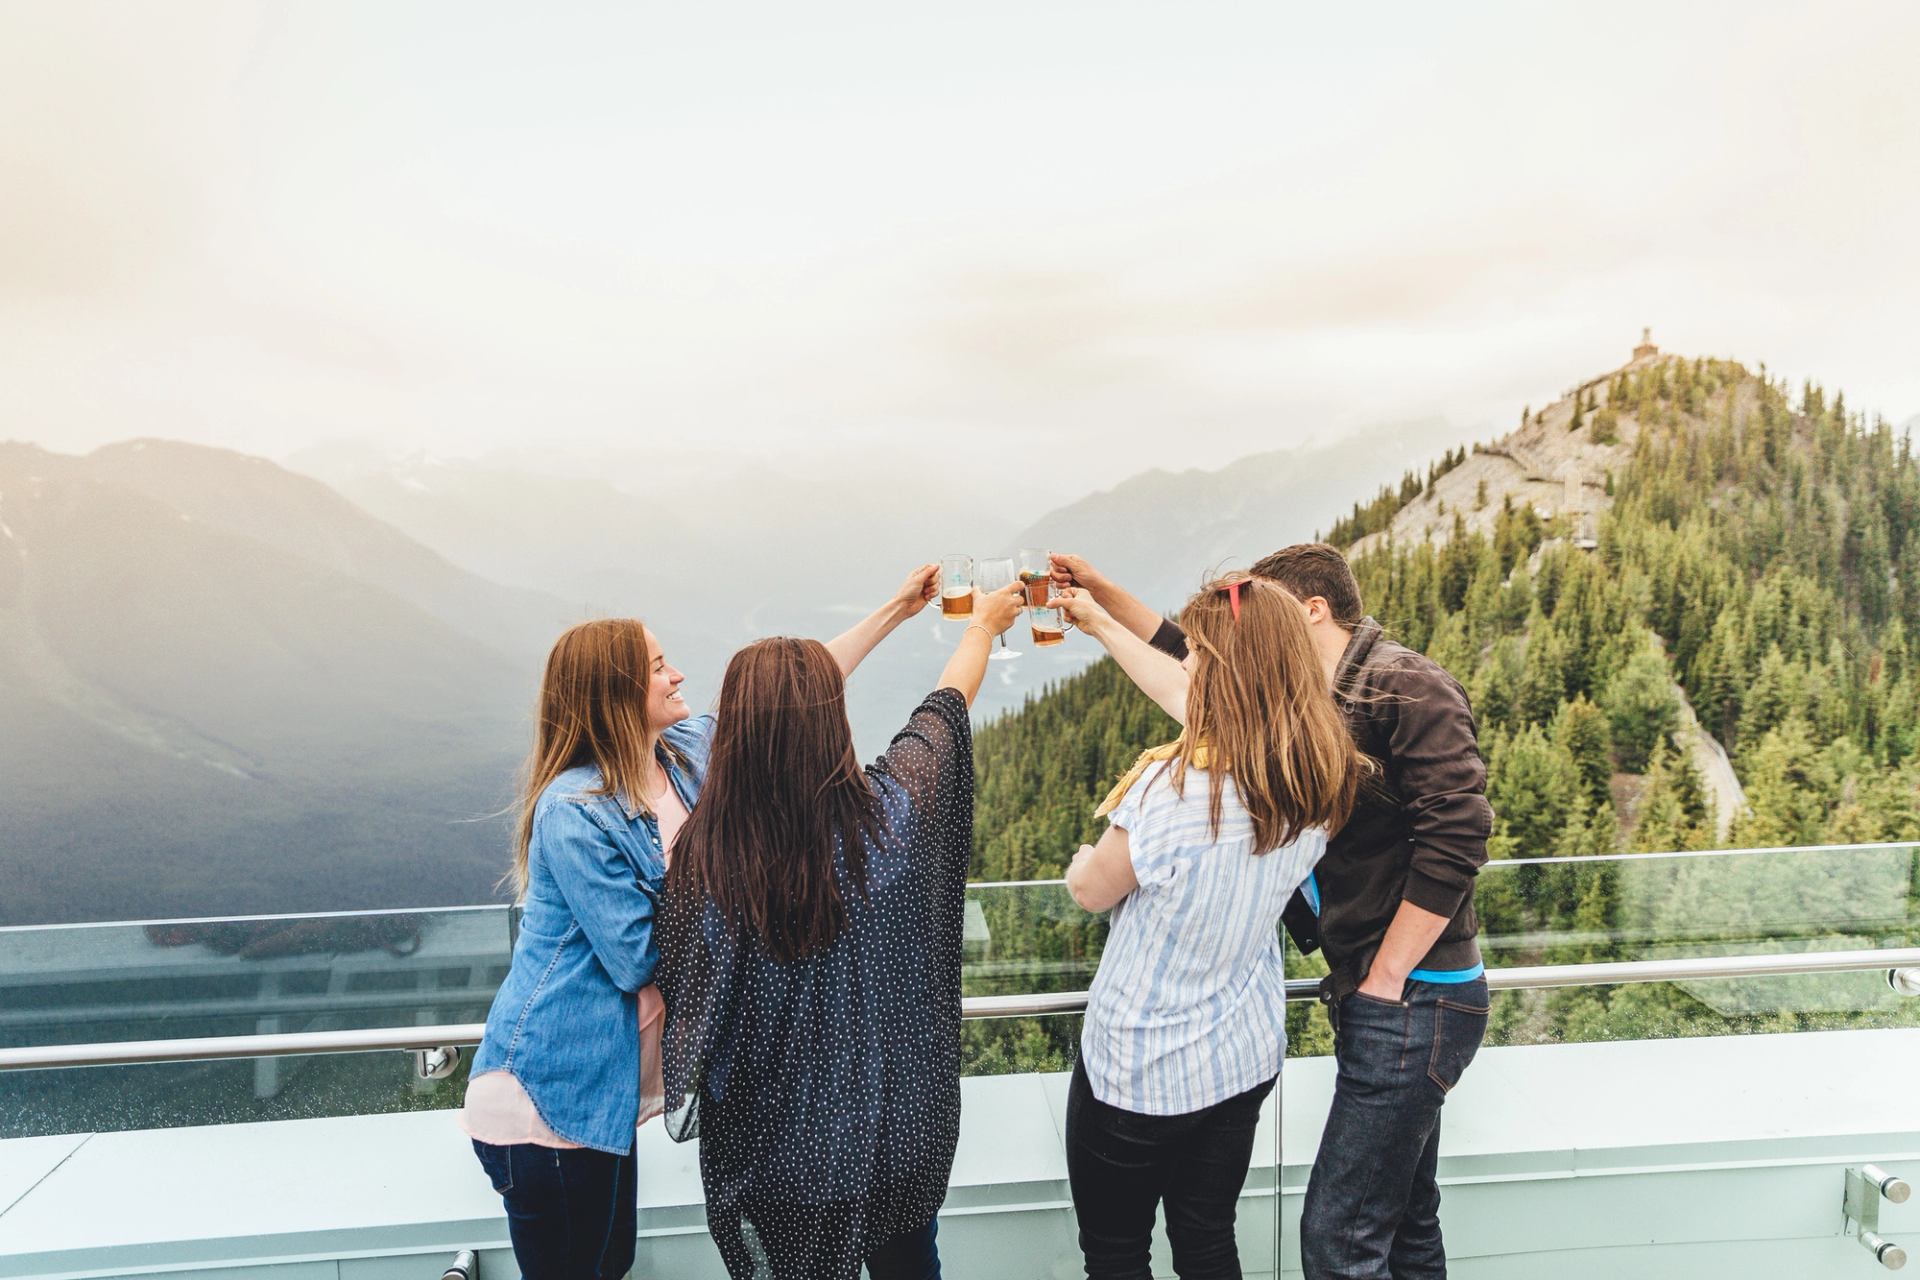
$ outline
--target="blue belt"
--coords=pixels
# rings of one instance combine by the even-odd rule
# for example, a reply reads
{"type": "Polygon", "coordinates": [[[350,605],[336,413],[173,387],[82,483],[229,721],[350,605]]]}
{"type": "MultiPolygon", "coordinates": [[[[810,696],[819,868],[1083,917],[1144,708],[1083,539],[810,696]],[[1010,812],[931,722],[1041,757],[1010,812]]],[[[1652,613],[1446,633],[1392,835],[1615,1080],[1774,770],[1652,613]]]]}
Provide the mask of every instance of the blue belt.
{"type": "Polygon", "coordinates": [[[1466,983],[1482,977],[1486,971],[1483,963],[1477,963],[1470,968],[1455,970],[1439,970],[1415,969],[1408,974],[1409,979],[1430,983],[1448,985],[1466,983]]]}
{"type": "MultiPolygon", "coordinates": [[[[1484,964],[1476,963],[1472,968],[1456,970],[1441,970],[1415,969],[1408,974],[1409,979],[1435,984],[1450,985],[1466,983],[1482,977],[1485,972],[1484,964]]],[[[1311,872],[1301,887],[1311,912],[1317,917],[1321,914],[1322,901],[1317,880],[1317,872],[1311,872]]]]}

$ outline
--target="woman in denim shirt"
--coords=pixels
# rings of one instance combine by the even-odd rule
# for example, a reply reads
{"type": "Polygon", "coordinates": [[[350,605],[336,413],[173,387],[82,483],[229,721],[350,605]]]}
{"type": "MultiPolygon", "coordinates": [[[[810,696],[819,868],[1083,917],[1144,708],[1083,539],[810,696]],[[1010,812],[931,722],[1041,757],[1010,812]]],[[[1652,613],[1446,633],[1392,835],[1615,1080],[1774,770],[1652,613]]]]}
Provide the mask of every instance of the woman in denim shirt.
{"type": "MultiPolygon", "coordinates": [[[[493,1003],[474,1061],[463,1120],[484,1171],[503,1198],[517,1262],[527,1280],[621,1277],[631,1268],[636,1242],[635,1128],[641,1117],[642,1023],[658,959],[653,916],[676,832],[698,796],[707,766],[714,717],[692,717],[679,689],[684,677],[668,663],[653,633],[635,619],[610,619],[580,624],[559,637],[547,663],[510,875],[524,909],[510,970],[493,1003]]],[[[851,672],[882,637],[922,608],[935,589],[936,567],[917,568],[888,603],[827,646],[843,672],[851,672]]]]}

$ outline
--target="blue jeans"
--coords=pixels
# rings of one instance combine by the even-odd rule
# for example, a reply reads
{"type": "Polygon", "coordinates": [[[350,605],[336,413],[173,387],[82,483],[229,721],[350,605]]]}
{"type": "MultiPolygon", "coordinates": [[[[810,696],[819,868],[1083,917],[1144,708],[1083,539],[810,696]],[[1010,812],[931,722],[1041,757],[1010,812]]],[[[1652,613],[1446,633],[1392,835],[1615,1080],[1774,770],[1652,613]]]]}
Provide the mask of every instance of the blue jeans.
{"type": "Polygon", "coordinates": [[[589,1149],[556,1149],[533,1144],[495,1145],[473,1140],[475,1152],[496,1191],[503,1197],[515,1258],[524,1280],[620,1280],[632,1267],[637,1239],[637,1188],[635,1155],[617,1156],[589,1149]]]}
{"type": "Polygon", "coordinates": [[[1336,1081],[1333,1101],[1307,1189],[1300,1231],[1304,1280],[1444,1280],[1447,1270],[1438,1215],[1440,1197],[1436,1176],[1442,1104],[1475,1055],[1486,1030],[1490,1000],[1484,978],[1465,983],[1437,984],[1410,980],[1398,1003],[1354,993],[1328,1008],[1335,1033],[1336,1081]]]}

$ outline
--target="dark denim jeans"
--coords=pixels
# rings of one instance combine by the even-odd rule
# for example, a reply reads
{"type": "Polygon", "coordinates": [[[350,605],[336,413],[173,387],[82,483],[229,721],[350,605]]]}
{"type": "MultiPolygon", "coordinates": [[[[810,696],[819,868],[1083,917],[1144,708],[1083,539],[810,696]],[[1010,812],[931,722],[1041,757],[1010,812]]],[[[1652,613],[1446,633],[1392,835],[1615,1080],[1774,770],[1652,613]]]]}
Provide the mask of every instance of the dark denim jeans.
{"type": "Polygon", "coordinates": [[[937,1218],[924,1227],[895,1237],[883,1243],[868,1256],[865,1265],[870,1280],[941,1280],[941,1269],[936,1241],[937,1218]]]}
{"type": "Polygon", "coordinates": [[[1274,1086],[1273,1080],[1201,1111],[1179,1116],[1148,1116],[1110,1106],[1094,1096],[1083,1067],[1076,1065],[1069,1091],[1066,1133],[1067,1162],[1086,1273],[1092,1280],[1151,1280],[1150,1245],[1157,1208],[1164,1203],[1175,1272],[1184,1280],[1238,1280],[1242,1276],[1234,1232],[1238,1200],[1248,1172],[1261,1104],[1274,1086]]]}
{"type": "Polygon", "coordinates": [[[1489,995],[1484,978],[1454,985],[1409,981],[1401,1001],[1392,1003],[1355,992],[1328,1009],[1334,1027],[1337,1074],[1333,1101],[1306,1194],[1301,1231],[1302,1266],[1306,1280],[1444,1280],[1447,1270],[1438,1215],[1440,1197],[1436,1176],[1441,1107],[1479,1048],[1488,1021],[1489,995]]]}
{"type": "Polygon", "coordinates": [[[637,1188],[635,1155],[617,1156],[589,1149],[556,1149],[533,1144],[495,1145],[474,1140],[473,1147],[495,1190],[503,1196],[515,1258],[524,1280],[618,1280],[629,1272],[635,1255],[637,1231],[637,1188]]]}

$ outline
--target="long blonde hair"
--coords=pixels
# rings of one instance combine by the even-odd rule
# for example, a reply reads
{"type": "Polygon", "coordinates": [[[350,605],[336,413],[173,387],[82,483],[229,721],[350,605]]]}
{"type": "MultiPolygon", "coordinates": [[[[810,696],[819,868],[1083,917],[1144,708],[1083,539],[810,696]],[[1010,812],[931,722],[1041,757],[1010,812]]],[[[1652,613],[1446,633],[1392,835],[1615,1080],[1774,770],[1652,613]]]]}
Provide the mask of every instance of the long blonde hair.
{"type": "Polygon", "coordinates": [[[1337,830],[1350,816],[1362,775],[1372,764],[1357,748],[1330,690],[1298,599],[1278,584],[1244,574],[1212,581],[1188,602],[1179,618],[1196,657],[1186,701],[1186,728],[1170,767],[1173,786],[1183,788],[1186,768],[1202,768],[1209,774],[1211,831],[1218,836],[1224,784],[1230,777],[1253,823],[1256,853],[1265,853],[1296,840],[1314,826],[1337,830]]]}
{"type": "Polygon", "coordinates": [[[603,782],[596,794],[615,795],[633,807],[645,807],[648,748],[654,737],[647,710],[653,658],[642,622],[621,617],[576,624],[559,637],[549,654],[541,686],[533,747],[522,770],[512,864],[506,879],[514,885],[516,900],[524,898],[529,880],[529,856],[536,806],[544,790],[566,769],[592,764],[599,769],[603,782]]]}

